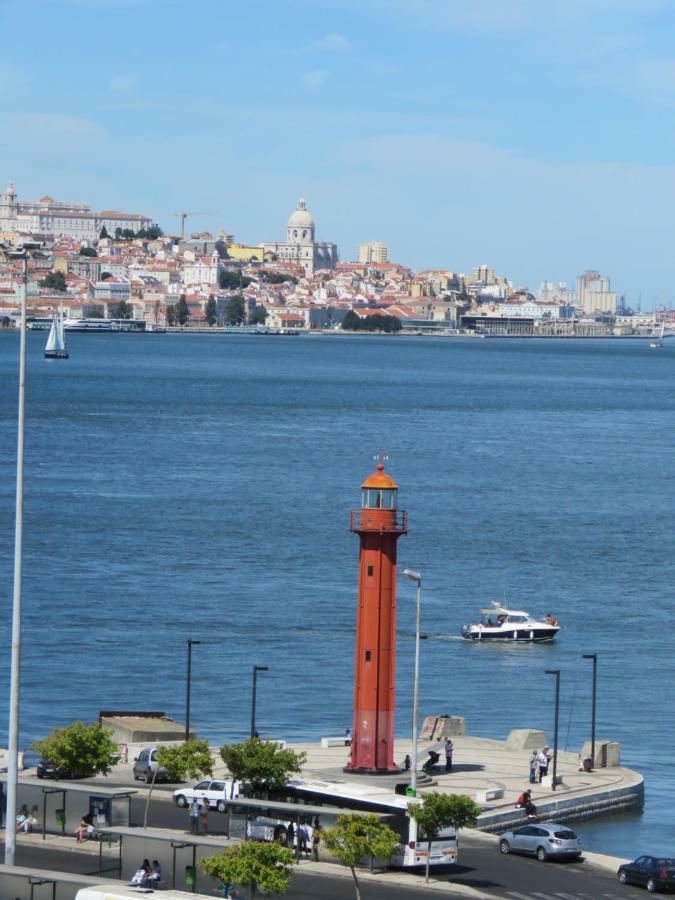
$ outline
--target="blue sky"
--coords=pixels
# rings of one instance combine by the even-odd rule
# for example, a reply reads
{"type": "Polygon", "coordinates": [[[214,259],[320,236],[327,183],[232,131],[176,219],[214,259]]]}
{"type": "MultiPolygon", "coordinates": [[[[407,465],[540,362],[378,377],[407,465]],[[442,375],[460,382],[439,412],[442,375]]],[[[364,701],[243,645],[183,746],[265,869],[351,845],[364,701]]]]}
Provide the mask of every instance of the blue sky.
{"type": "Polygon", "coordinates": [[[256,3],[165,0],[0,0],[0,182],[12,176],[21,197],[52,196],[149,214],[168,230],[175,226],[174,211],[184,209],[208,213],[192,220],[192,228],[225,228],[247,243],[282,239],[287,216],[302,193],[315,216],[320,238],[338,242],[342,259],[353,259],[359,241],[378,238],[389,244],[392,258],[416,268],[441,266],[465,272],[483,262],[532,289],[543,279],[572,281],[586,267],[610,274],[614,288],[646,307],[675,301],[675,255],[672,251],[675,202],[675,0],[260,0],[256,3]]]}

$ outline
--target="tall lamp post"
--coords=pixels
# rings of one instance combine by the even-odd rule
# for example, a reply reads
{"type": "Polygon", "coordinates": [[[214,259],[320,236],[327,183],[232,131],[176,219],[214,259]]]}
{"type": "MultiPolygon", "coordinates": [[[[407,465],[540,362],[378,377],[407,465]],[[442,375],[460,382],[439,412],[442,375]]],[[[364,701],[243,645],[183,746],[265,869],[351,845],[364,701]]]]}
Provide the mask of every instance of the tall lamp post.
{"type": "Polygon", "coordinates": [[[545,670],[545,674],[553,675],[556,677],[555,698],[554,729],[554,752],[553,761],[552,784],[552,790],[556,791],[557,768],[558,746],[559,703],[560,685],[560,668],[553,670],[545,670]]]}
{"type": "Polygon", "coordinates": [[[185,725],[185,741],[189,741],[190,731],[191,688],[192,651],[192,646],[201,644],[201,640],[187,639],[187,660],[186,683],[185,725]]]}
{"type": "Polygon", "coordinates": [[[16,830],[15,826],[17,806],[18,754],[20,695],[21,613],[22,595],[23,504],[24,462],[26,346],[26,317],[28,270],[28,261],[32,252],[43,245],[39,242],[25,242],[14,250],[7,253],[8,258],[22,261],[19,374],[17,462],[15,516],[15,534],[10,681],[8,741],[7,796],[5,843],[4,865],[14,865],[16,844],[16,830]]]}
{"type": "Polygon", "coordinates": [[[415,795],[417,785],[418,719],[420,638],[421,596],[421,574],[413,570],[405,569],[403,574],[407,578],[416,583],[417,590],[416,611],[415,650],[414,668],[413,691],[412,736],[412,770],[410,784],[413,795],[415,795]]]}
{"type": "Polygon", "coordinates": [[[268,671],[269,667],[265,666],[253,665],[252,670],[252,691],[251,714],[251,719],[250,738],[252,741],[256,733],[256,706],[257,684],[257,673],[260,672],[268,671]]]}
{"type": "Polygon", "coordinates": [[[582,658],[592,660],[593,667],[592,672],[592,712],[591,735],[591,769],[595,768],[595,745],[596,723],[596,698],[597,676],[597,653],[591,653],[589,654],[582,654],[582,658]]]}

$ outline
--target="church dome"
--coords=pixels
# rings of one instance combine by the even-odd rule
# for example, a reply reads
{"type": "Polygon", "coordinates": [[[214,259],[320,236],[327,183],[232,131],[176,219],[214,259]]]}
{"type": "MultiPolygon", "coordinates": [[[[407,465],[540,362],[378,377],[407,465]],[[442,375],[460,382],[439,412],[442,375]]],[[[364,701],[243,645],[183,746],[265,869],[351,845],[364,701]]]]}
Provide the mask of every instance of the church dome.
{"type": "Polygon", "coordinates": [[[298,201],[298,208],[293,212],[288,221],[288,228],[314,228],[314,220],[311,214],[307,209],[305,200],[301,197],[298,201]]]}

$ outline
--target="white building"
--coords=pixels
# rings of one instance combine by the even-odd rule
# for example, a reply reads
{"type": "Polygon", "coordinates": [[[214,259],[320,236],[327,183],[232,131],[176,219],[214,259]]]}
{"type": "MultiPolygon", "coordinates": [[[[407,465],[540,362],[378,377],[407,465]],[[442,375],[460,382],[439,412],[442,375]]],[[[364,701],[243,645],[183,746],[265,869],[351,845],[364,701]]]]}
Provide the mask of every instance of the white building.
{"type": "Polygon", "coordinates": [[[374,262],[385,263],[389,262],[389,257],[388,248],[382,241],[370,241],[359,244],[358,251],[358,263],[372,263],[374,262]]]}
{"type": "Polygon", "coordinates": [[[315,225],[313,217],[307,209],[305,200],[301,198],[298,202],[298,206],[287,221],[287,240],[283,243],[263,243],[264,257],[266,261],[277,259],[281,262],[293,262],[303,265],[307,274],[311,274],[317,269],[334,269],[338,259],[338,252],[337,245],[332,243],[315,241],[315,225]]]}
{"type": "Polygon", "coordinates": [[[602,276],[596,270],[586,270],[577,280],[577,306],[582,309],[584,313],[591,315],[602,313],[617,314],[617,294],[610,290],[610,280],[608,276],[602,276]]]}
{"type": "Polygon", "coordinates": [[[185,262],[181,275],[183,284],[188,285],[194,285],[203,284],[217,287],[219,274],[221,268],[220,257],[215,249],[213,253],[210,257],[198,257],[194,260],[185,262]]]}
{"type": "Polygon", "coordinates": [[[112,211],[93,212],[86,203],[67,201],[58,201],[47,195],[37,200],[19,200],[13,184],[10,180],[5,191],[0,196],[0,231],[12,231],[50,236],[67,236],[79,241],[89,241],[97,239],[104,225],[111,238],[115,236],[116,229],[137,231],[143,228],[148,228],[153,224],[151,219],[142,215],[112,211]]]}

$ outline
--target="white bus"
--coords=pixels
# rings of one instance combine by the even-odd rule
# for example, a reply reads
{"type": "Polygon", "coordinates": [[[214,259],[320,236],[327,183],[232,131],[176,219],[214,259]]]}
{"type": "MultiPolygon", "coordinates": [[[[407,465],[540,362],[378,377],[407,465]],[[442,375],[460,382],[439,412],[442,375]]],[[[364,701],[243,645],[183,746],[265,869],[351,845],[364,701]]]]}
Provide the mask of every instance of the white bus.
{"type": "MultiPolygon", "coordinates": [[[[458,857],[458,836],[453,828],[444,829],[437,839],[430,844],[426,836],[418,826],[418,822],[407,813],[408,803],[421,803],[420,799],[396,794],[384,787],[375,786],[361,782],[326,782],[314,779],[295,779],[287,782],[284,792],[289,799],[318,806],[326,804],[333,808],[339,807],[347,811],[377,813],[399,836],[401,841],[391,861],[394,866],[413,867],[426,865],[428,855],[430,866],[456,864],[458,857]]],[[[325,828],[329,822],[322,822],[325,828]]]]}
{"type": "MultiPolygon", "coordinates": [[[[75,900],[131,900],[143,895],[155,895],[153,890],[121,885],[117,886],[109,883],[80,889],[75,896],[75,900]]],[[[204,894],[187,893],[182,891],[172,890],[165,891],[159,890],[162,900],[197,900],[209,896],[204,894]]]]}

